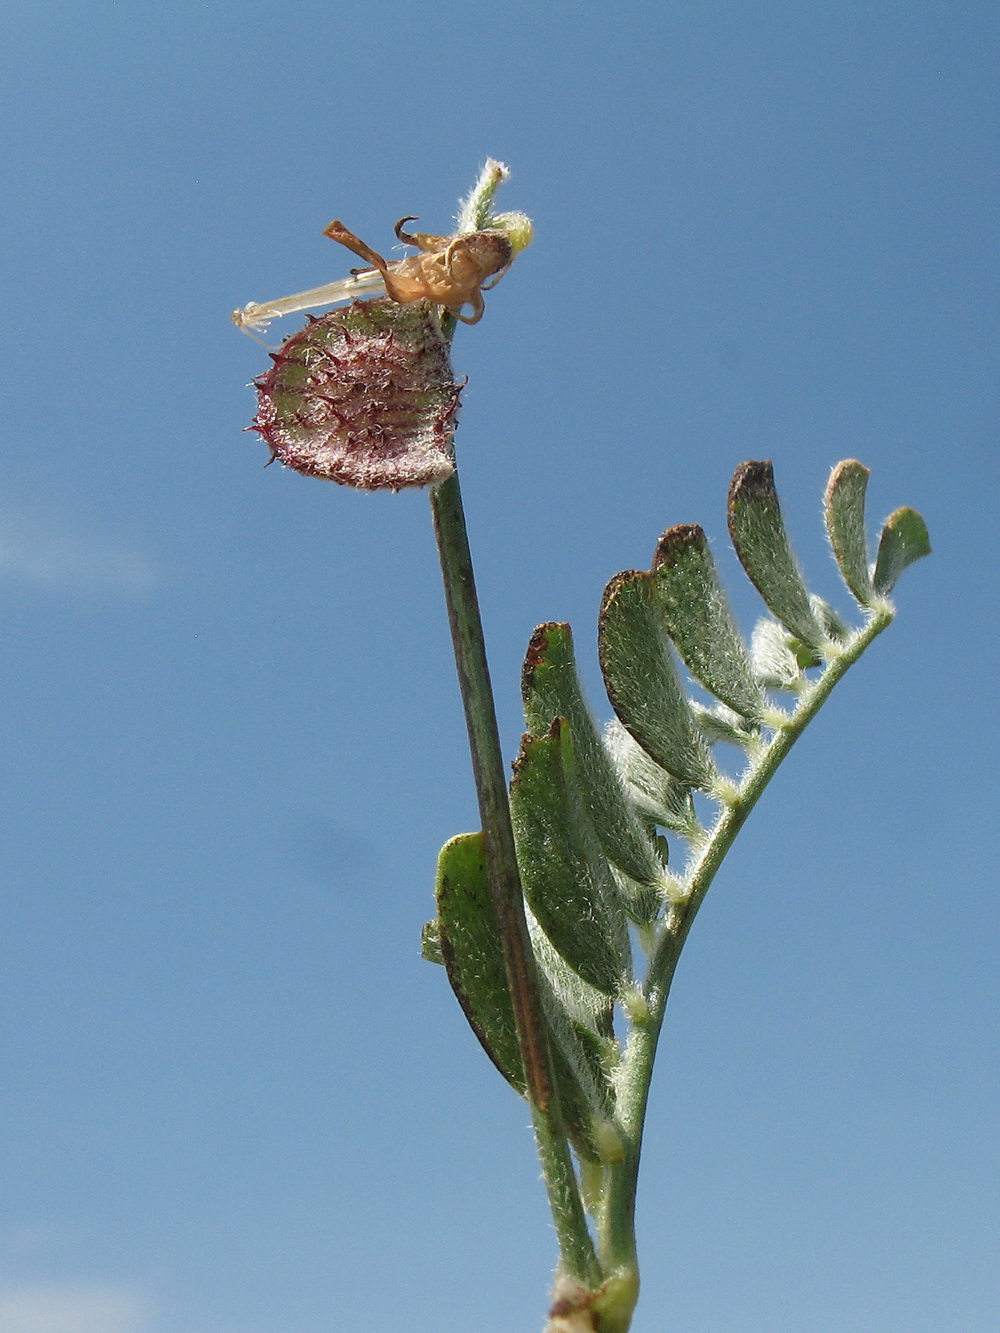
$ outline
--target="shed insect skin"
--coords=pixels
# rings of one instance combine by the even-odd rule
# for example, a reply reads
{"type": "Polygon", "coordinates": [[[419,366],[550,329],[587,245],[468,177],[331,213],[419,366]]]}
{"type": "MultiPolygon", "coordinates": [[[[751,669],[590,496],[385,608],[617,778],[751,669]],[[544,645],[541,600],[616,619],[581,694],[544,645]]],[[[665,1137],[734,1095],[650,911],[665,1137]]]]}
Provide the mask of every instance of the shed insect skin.
{"type": "Polygon", "coordinates": [[[399,240],[418,249],[421,253],[391,264],[363,242],[339,221],[335,220],[323,231],[325,235],[343,245],[380,273],[389,297],[402,305],[424,299],[443,307],[461,321],[470,325],[478,323],[484,312],[482,292],[494,287],[510,266],[514,257],[513,245],[507,235],[497,228],[447,237],[403,231],[404,224],[418,219],[411,215],[398,220],[393,231],[399,240]],[[465,306],[471,307],[472,315],[461,313],[465,306]]]}
{"type": "Polygon", "coordinates": [[[491,289],[510,267],[516,251],[513,242],[503,230],[494,228],[444,237],[421,233],[409,234],[403,230],[404,224],[418,219],[409,215],[397,223],[394,231],[400,240],[422,252],[391,264],[338,221],[331,222],[323,233],[347,248],[371,266],[363,270],[353,270],[350,277],[268,302],[253,302],[233,312],[232,322],[253,337],[272,320],[295,312],[386,292],[392,300],[402,304],[426,300],[443,307],[467,325],[478,323],[484,313],[483,291],[491,289]],[[471,315],[462,313],[464,306],[471,307],[471,315]]]}

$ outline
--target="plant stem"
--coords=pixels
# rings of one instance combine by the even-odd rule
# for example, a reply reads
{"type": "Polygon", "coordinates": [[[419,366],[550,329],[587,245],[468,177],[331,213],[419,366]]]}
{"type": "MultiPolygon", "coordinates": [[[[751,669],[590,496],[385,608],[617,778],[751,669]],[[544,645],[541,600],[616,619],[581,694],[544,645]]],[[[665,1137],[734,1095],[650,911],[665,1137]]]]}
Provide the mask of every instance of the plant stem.
{"type": "Polygon", "coordinates": [[[599,1282],[601,1275],[585,1214],[558,1098],[526,919],[510,814],[505,773],[459,481],[457,472],[429,491],[460,686],[463,700],[493,901],[497,918],[537,1143],[565,1272],[593,1289],[599,1282]]]}

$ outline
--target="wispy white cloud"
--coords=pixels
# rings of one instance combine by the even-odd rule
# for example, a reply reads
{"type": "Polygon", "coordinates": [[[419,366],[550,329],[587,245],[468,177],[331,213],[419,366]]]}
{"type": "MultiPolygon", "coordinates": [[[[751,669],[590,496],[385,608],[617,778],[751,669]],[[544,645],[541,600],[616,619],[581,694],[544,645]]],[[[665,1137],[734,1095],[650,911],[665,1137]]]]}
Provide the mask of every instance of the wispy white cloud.
{"type": "Polygon", "coordinates": [[[18,583],[63,592],[125,596],[146,596],[161,582],[153,563],[139,553],[116,543],[78,535],[60,526],[58,521],[0,513],[0,583],[18,583]]]}
{"type": "Polygon", "coordinates": [[[140,1333],[146,1326],[149,1313],[147,1304],[134,1292],[120,1287],[49,1285],[0,1287],[0,1333],[140,1333]]]}

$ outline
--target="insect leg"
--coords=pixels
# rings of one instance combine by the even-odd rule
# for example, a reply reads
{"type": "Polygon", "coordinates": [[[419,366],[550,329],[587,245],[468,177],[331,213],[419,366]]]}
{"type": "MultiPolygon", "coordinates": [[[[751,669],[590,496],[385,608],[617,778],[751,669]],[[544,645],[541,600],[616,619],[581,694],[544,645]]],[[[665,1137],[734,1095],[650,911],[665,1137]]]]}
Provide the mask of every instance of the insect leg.
{"type": "Polygon", "coordinates": [[[403,243],[417,248],[421,248],[418,239],[414,236],[401,230],[404,224],[410,221],[415,221],[420,219],[414,215],[410,215],[400,219],[395,225],[394,230],[396,237],[403,243]]]}
{"type": "Polygon", "coordinates": [[[384,290],[384,279],[381,272],[369,270],[367,272],[289,296],[265,302],[252,302],[240,309],[233,312],[232,319],[237,326],[247,332],[264,329],[271,320],[295,312],[355,299],[358,295],[377,294],[384,290]]]}
{"type": "Polygon", "coordinates": [[[484,314],[485,304],[480,290],[476,289],[463,304],[471,306],[473,311],[471,316],[462,315],[461,308],[448,307],[455,318],[464,323],[471,325],[478,323],[484,314]]]}
{"type": "Polygon", "coordinates": [[[489,283],[482,286],[480,291],[488,291],[495,287],[502,277],[508,272],[513,260],[512,260],[502,267],[489,283]]]}
{"type": "Polygon", "coordinates": [[[368,246],[348,229],[340,221],[334,220],[324,230],[323,234],[344,246],[364,260],[374,268],[385,274],[387,265],[383,257],[368,246]]]}

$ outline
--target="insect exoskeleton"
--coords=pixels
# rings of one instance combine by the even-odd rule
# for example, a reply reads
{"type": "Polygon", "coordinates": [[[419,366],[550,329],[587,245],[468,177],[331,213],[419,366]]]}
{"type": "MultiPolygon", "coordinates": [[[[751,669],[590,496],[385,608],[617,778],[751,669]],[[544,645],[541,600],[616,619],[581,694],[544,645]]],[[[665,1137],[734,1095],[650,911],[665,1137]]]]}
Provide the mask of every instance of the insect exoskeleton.
{"type": "Polygon", "coordinates": [[[389,297],[402,304],[424,299],[444,307],[464,323],[475,324],[481,319],[484,309],[482,293],[496,284],[513,261],[514,248],[508,236],[498,228],[446,237],[422,233],[411,234],[403,230],[404,224],[418,219],[408,215],[397,222],[394,230],[398,239],[422,252],[391,264],[336,219],[325,230],[324,234],[346,247],[380,273],[389,297]],[[466,305],[471,306],[471,316],[461,313],[466,305]]]}
{"type": "Polygon", "coordinates": [[[403,305],[425,300],[446,310],[466,324],[478,323],[484,312],[483,292],[496,285],[518,253],[532,241],[531,220],[519,212],[496,215],[492,226],[447,236],[405,232],[404,224],[418,219],[412,216],[403,217],[394,227],[397,238],[421,252],[390,263],[337,220],[330,223],[323,233],[365,261],[366,268],[353,270],[350,277],[268,302],[252,302],[232,313],[233,323],[254,337],[274,319],[291,313],[370,296],[388,295],[391,300],[403,305]]]}

